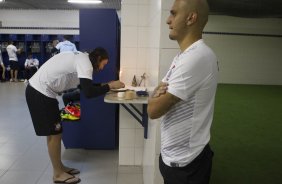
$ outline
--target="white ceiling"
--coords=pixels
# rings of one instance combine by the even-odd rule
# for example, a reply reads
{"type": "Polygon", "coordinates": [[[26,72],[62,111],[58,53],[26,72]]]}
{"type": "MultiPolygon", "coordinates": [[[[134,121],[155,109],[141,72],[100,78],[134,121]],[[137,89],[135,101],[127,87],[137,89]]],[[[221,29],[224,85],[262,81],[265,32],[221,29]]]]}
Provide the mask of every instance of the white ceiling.
{"type": "Polygon", "coordinates": [[[121,0],[103,0],[103,4],[84,5],[72,4],[67,2],[67,0],[5,0],[5,2],[4,3],[0,3],[0,9],[74,9],[93,8],[100,8],[115,9],[120,10],[121,6],[121,0]]]}
{"type": "MultiPolygon", "coordinates": [[[[206,0],[210,3],[211,14],[222,15],[228,15],[240,17],[249,17],[260,18],[275,17],[282,18],[282,0],[221,0],[206,0]]],[[[71,4],[66,1],[68,0],[5,0],[5,2],[0,4],[0,9],[73,9],[96,8],[103,8],[120,10],[121,6],[121,0],[103,0],[103,3],[98,5],[83,5],[71,4]]]]}

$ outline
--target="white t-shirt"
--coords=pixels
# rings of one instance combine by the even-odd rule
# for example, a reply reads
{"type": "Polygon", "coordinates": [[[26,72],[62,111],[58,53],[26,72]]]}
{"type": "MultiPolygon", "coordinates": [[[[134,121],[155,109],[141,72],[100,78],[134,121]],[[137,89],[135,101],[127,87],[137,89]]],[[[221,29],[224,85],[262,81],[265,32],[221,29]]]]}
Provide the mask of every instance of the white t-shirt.
{"type": "Polygon", "coordinates": [[[34,58],[28,59],[30,58],[27,58],[24,65],[26,67],[34,67],[38,68],[39,64],[39,63],[38,59],[34,58]]]}
{"type": "Polygon", "coordinates": [[[175,105],[166,113],[161,121],[161,152],[164,163],[169,166],[173,165],[170,163],[176,163],[181,167],[185,166],[198,156],[210,139],[210,129],[213,118],[214,104],[217,82],[218,73],[217,58],[211,49],[201,39],[194,43],[183,52],[179,54],[175,57],[169,70],[162,81],[170,83],[167,91],[182,100],[175,105]]]}
{"type": "Polygon", "coordinates": [[[57,49],[61,51],[59,52],[72,51],[77,51],[75,44],[74,44],[67,40],[66,40],[62,42],[59,42],[56,46],[57,49]]]}
{"type": "Polygon", "coordinates": [[[56,55],[51,58],[42,65],[39,69],[32,77],[29,81],[30,85],[37,90],[43,94],[51,98],[55,98],[60,93],[66,90],[77,87],[79,83],[79,78],[83,78],[92,79],[93,72],[93,68],[87,53],[77,52],[64,52],[56,55]]]}
{"type": "Polygon", "coordinates": [[[10,44],[11,45],[8,45],[6,49],[9,57],[10,62],[11,60],[14,61],[18,61],[17,54],[16,52],[18,51],[16,47],[14,45],[10,44]]]}

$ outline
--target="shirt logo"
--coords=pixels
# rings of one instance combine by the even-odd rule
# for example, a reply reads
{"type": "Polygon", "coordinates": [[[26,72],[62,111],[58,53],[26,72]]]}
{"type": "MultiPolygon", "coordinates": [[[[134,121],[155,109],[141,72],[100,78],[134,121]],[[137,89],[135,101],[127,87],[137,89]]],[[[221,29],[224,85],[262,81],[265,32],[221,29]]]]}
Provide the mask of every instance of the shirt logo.
{"type": "Polygon", "coordinates": [[[166,77],[167,82],[168,81],[172,73],[172,71],[175,67],[175,65],[173,65],[168,72],[167,76],[166,77]]]}
{"type": "Polygon", "coordinates": [[[61,124],[60,123],[56,123],[55,126],[55,131],[60,131],[61,129],[61,124]]]}

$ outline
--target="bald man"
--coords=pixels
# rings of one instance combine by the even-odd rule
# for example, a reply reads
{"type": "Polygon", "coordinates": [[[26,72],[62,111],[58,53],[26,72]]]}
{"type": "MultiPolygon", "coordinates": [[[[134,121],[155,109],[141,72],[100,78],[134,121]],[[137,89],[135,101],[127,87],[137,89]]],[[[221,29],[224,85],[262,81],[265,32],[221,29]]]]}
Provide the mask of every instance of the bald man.
{"type": "Polygon", "coordinates": [[[155,119],[162,117],[161,124],[161,154],[159,160],[160,171],[164,179],[164,184],[208,184],[210,177],[213,153],[209,145],[210,135],[210,129],[213,117],[215,96],[216,92],[218,73],[217,58],[213,51],[205,44],[202,38],[202,32],[208,20],[209,8],[206,0],[175,0],[170,12],[167,22],[170,30],[169,38],[178,42],[180,49],[180,53],[176,55],[169,70],[149,99],[147,112],[150,118],[155,119]]]}

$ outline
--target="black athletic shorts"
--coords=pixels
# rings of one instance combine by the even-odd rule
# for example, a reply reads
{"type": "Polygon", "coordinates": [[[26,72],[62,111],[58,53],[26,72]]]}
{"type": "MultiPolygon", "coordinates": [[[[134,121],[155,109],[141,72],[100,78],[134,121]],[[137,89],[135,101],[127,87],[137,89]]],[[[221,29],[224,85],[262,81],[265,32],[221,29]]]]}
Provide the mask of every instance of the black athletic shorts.
{"type": "Polygon", "coordinates": [[[36,135],[40,136],[44,136],[55,135],[62,133],[62,128],[60,114],[59,105],[57,99],[51,98],[46,96],[39,92],[29,85],[28,85],[26,89],[26,99],[32,120],[36,134],[36,135]]]}
{"type": "Polygon", "coordinates": [[[164,180],[164,184],[209,184],[210,177],[211,173],[212,164],[213,152],[210,148],[209,144],[207,144],[203,150],[191,163],[184,167],[179,167],[167,166],[163,161],[161,156],[160,154],[159,161],[159,168],[164,180]]]}
{"type": "Polygon", "coordinates": [[[19,63],[16,61],[10,60],[10,66],[11,70],[19,70],[19,63]]]}

